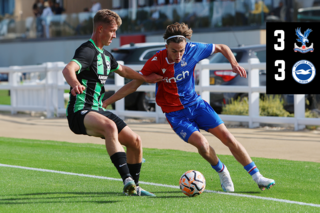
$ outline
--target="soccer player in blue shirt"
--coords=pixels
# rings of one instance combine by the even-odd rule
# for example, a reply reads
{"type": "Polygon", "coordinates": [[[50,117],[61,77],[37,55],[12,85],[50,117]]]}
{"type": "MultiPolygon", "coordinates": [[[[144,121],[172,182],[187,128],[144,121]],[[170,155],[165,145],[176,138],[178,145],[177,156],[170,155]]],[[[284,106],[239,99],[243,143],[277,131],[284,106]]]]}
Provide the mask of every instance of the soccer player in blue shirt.
{"type": "MultiPolygon", "coordinates": [[[[268,189],[276,184],[274,180],[263,177],[245,149],[228,130],[221,119],[208,103],[203,100],[195,91],[195,87],[194,72],[196,64],[203,59],[208,57],[214,53],[220,52],[229,60],[233,71],[243,77],[247,77],[246,70],[238,64],[230,48],[222,44],[207,44],[192,42],[186,42],[186,38],[190,39],[192,35],[192,30],[182,22],[168,25],[163,37],[166,41],[166,49],[160,51],[148,60],[140,72],[146,76],[154,73],[163,76],[163,80],[156,83],[156,102],[160,106],[173,130],[186,142],[196,147],[200,155],[211,164],[212,168],[218,172],[220,179],[222,189],[227,192],[234,192],[234,186],[227,168],[218,158],[214,150],[209,144],[206,138],[200,133],[199,129],[202,129],[214,135],[224,144],[228,147],[233,155],[239,163],[243,165],[245,170],[250,174],[261,190],[268,189]]],[[[103,102],[103,108],[135,91],[144,81],[133,80],[118,91],[108,99],[103,102]]]]}

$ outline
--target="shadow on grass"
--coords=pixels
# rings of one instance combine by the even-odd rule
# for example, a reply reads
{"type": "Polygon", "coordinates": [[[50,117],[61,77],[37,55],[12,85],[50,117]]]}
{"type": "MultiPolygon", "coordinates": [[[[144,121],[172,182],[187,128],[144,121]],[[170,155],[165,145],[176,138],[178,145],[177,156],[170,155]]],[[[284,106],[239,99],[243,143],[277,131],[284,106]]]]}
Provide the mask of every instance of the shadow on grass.
{"type": "Polygon", "coordinates": [[[22,205],[21,204],[25,205],[26,204],[41,204],[58,203],[90,203],[105,204],[109,204],[118,202],[120,201],[56,201],[40,202],[42,201],[34,202],[33,201],[27,202],[1,202],[0,200],[0,205],[11,205],[15,204],[14,205],[18,204],[22,205]]]}
{"type": "Polygon", "coordinates": [[[29,198],[31,197],[21,198],[14,198],[0,199],[0,204],[3,201],[11,201],[28,200],[34,200],[51,199],[69,199],[78,198],[82,198],[91,197],[89,198],[96,197],[106,197],[102,195],[98,196],[66,196],[60,197],[62,196],[52,197],[33,197],[29,198]]]}
{"type": "Polygon", "coordinates": [[[42,193],[29,193],[25,194],[7,195],[5,196],[15,196],[19,198],[12,198],[0,199],[0,205],[20,204],[24,204],[57,203],[92,203],[103,204],[119,202],[121,201],[82,201],[84,200],[76,201],[65,201],[62,199],[78,199],[95,198],[99,198],[104,197],[105,199],[107,195],[118,196],[124,196],[124,194],[123,193],[111,192],[46,192],[42,193]],[[40,196],[53,195],[66,195],[64,194],[71,195],[80,195],[78,196],[58,196],[42,197],[40,196]],[[39,200],[56,200],[54,199],[59,199],[59,201],[36,201],[39,200]],[[20,196],[32,196],[30,197],[20,198],[22,197],[20,196]]]}
{"type": "MultiPolygon", "coordinates": [[[[118,201],[64,201],[61,199],[76,199],[95,198],[106,197],[107,195],[118,196],[126,196],[122,193],[118,192],[44,192],[42,193],[31,193],[11,195],[5,195],[8,196],[15,196],[18,198],[12,198],[0,199],[0,205],[20,204],[55,203],[85,203],[83,202],[92,203],[100,203],[102,204],[107,203],[111,203],[120,202],[118,201]],[[47,197],[47,194],[48,195],[80,195],[78,196],[53,196],[47,197]],[[52,198],[52,200],[57,199],[62,200],[60,201],[35,201],[38,200],[51,200],[52,198]],[[21,196],[31,196],[33,197],[29,197],[21,198],[21,196]],[[46,196],[46,197],[42,197],[42,196],[46,196]]],[[[156,193],[156,197],[147,197],[150,198],[164,198],[168,199],[173,198],[189,198],[180,191],[158,191],[154,193],[156,193]],[[167,195],[159,196],[159,194],[171,194],[174,196],[167,195]],[[179,196],[177,195],[175,194],[179,194],[179,196]]]]}
{"type": "Polygon", "coordinates": [[[30,193],[26,194],[12,195],[9,196],[22,196],[39,195],[44,195],[61,194],[67,194],[84,195],[96,195],[94,194],[101,195],[122,195],[122,193],[118,192],[45,192],[41,193],[30,193]]]}

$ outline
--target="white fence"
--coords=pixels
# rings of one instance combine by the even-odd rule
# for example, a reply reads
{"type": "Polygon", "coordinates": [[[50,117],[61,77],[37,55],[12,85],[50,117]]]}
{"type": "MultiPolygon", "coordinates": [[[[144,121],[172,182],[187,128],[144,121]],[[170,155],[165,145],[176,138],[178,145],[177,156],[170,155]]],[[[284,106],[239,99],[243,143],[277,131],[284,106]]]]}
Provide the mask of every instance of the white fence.
{"type": "MultiPolygon", "coordinates": [[[[11,105],[0,105],[0,111],[9,111],[13,114],[19,111],[25,111],[46,112],[47,117],[59,116],[65,114],[64,99],[64,90],[69,89],[69,85],[66,84],[61,70],[66,66],[63,62],[56,62],[52,63],[48,62],[41,65],[31,66],[15,66],[0,68],[0,73],[9,73],[9,82],[0,82],[0,90],[10,90],[11,101],[11,105]],[[39,75],[44,77],[39,79],[39,75]],[[29,77],[25,78],[26,74],[29,77]]],[[[260,123],[281,124],[293,124],[296,130],[302,129],[307,125],[320,125],[320,119],[316,118],[305,118],[305,95],[294,95],[294,117],[271,117],[259,116],[259,93],[266,93],[266,86],[259,86],[259,69],[266,70],[266,63],[260,63],[256,61],[240,64],[247,70],[249,70],[248,80],[249,82],[248,86],[210,86],[209,81],[209,69],[231,69],[230,64],[211,64],[207,59],[202,61],[196,66],[196,70],[201,70],[199,78],[199,83],[196,87],[197,92],[201,95],[203,99],[210,103],[210,92],[237,92],[248,93],[249,99],[249,116],[221,115],[222,120],[227,121],[248,122],[250,128],[258,127],[260,123]]],[[[161,122],[166,118],[158,105],[155,112],[129,111],[124,109],[124,98],[116,103],[116,110],[110,110],[121,117],[150,118],[155,118],[157,122],[161,122]]],[[[124,78],[115,74],[115,85],[105,85],[105,90],[119,90],[124,84],[124,78]]],[[[141,85],[137,91],[155,91],[155,85],[141,85]]],[[[128,65],[133,69],[139,71],[142,67],[142,65],[128,65]]]]}

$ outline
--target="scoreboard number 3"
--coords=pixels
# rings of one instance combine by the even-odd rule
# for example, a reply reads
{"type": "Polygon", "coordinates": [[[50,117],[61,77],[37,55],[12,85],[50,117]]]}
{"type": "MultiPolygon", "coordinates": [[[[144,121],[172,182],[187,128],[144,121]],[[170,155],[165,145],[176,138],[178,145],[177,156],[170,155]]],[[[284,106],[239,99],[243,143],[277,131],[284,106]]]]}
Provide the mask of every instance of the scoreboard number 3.
{"type": "Polygon", "coordinates": [[[274,47],[276,51],[280,51],[284,50],[284,36],[285,38],[284,34],[285,35],[283,30],[275,30],[274,32],[274,36],[278,37],[279,34],[281,36],[276,40],[278,41],[280,45],[278,47],[278,44],[274,44],[274,47]]]}
{"type": "MultiPolygon", "coordinates": [[[[274,49],[277,51],[283,51],[285,47],[284,38],[285,38],[285,34],[283,30],[275,30],[274,32],[274,36],[279,38],[277,40],[278,43],[276,44],[274,44],[274,49]]],[[[275,66],[278,67],[278,74],[275,74],[275,80],[280,81],[286,80],[285,79],[285,61],[283,60],[276,60],[275,62],[275,66]]]]}
{"type": "Polygon", "coordinates": [[[278,72],[280,72],[280,74],[275,74],[275,78],[277,81],[281,81],[285,80],[285,61],[283,60],[277,60],[275,61],[275,65],[277,68],[280,64],[280,67],[278,68],[278,72]]]}

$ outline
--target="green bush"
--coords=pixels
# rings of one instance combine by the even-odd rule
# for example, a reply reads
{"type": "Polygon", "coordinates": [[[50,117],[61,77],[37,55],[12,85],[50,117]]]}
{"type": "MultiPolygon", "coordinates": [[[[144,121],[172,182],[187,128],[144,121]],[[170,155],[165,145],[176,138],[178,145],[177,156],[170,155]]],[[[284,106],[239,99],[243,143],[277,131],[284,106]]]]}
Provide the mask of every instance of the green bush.
{"type": "Polygon", "coordinates": [[[280,95],[273,95],[269,96],[264,96],[263,100],[260,99],[260,107],[259,105],[260,116],[268,116],[287,117],[294,117],[294,115],[286,111],[283,107],[283,100],[282,100],[280,95]]]}
{"type": "Polygon", "coordinates": [[[320,118],[320,114],[316,111],[311,110],[307,110],[305,114],[305,117],[308,118],[320,118]]]}
{"type": "MultiPolygon", "coordinates": [[[[260,112],[260,116],[269,116],[288,117],[294,117],[294,114],[292,114],[286,111],[283,107],[283,100],[282,100],[280,95],[274,95],[269,96],[263,96],[260,100],[259,110],[260,112]]],[[[249,109],[248,98],[246,97],[244,98],[239,98],[236,100],[231,99],[231,103],[224,106],[222,110],[222,114],[235,115],[249,115],[249,109]]],[[[314,114],[309,111],[307,111],[305,117],[307,118],[311,118],[315,116],[314,114]]]]}
{"type": "Polygon", "coordinates": [[[240,96],[237,100],[231,99],[231,103],[224,106],[222,110],[221,114],[236,115],[249,115],[249,108],[248,99],[246,98],[240,99],[240,96]]]}
{"type": "MultiPolygon", "coordinates": [[[[294,117],[294,114],[287,112],[283,107],[283,100],[282,100],[280,95],[268,95],[270,96],[265,95],[260,98],[260,104],[259,106],[260,116],[267,116],[288,117],[294,117]]],[[[236,100],[232,99],[230,104],[225,105],[222,109],[222,110],[221,114],[228,115],[249,115],[249,110],[248,97],[240,98],[240,97],[236,100]]],[[[318,111],[310,110],[312,111],[308,110],[305,113],[305,117],[308,118],[320,118],[320,115],[318,111]]],[[[306,104],[309,105],[308,101],[306,104]]]]}

